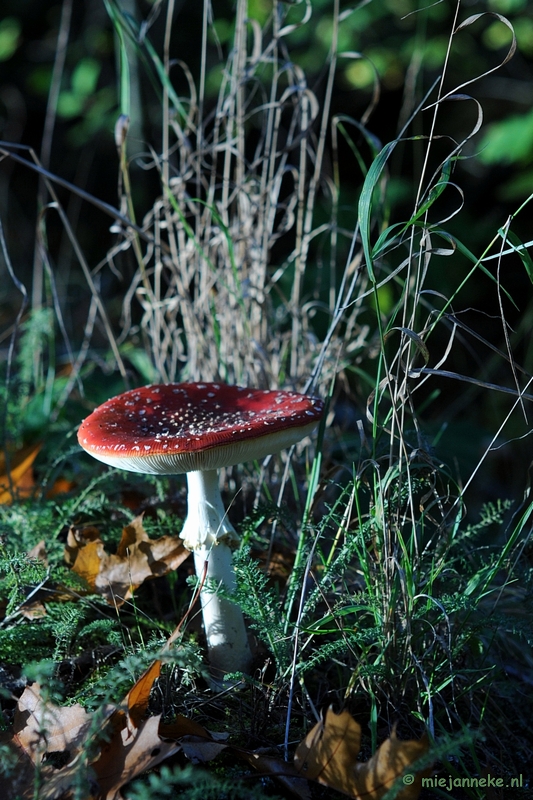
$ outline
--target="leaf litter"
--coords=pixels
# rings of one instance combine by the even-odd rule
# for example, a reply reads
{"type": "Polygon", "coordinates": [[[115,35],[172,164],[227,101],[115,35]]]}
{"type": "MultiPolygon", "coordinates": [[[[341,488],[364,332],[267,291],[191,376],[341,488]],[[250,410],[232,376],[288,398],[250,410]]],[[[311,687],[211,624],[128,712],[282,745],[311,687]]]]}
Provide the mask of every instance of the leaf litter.
{"type": "MultiPolygon", "coordinates": [[[[22,800],[33,800],[37,786],[40,800],[70,800],[76,787],[76,796],[85,800],[122,800],[121,787],[180,751],[193,764],[208,763],[224,751],[246,763],[259,775],[271,777],[301,800],[311,800],[309,782],[317,782],[356,800],[380,800],[407,768],[428,752],[428,739],[405,741],[398,739],[394,730],[367,762],[358,761],[362,729],[346,709],[338,715],[330,708],[297,747],[293,763],[260,750],[253,751],[230,744],[228,733],[211,732],[194,720],[178,714],[171,722],[162,721],[162,715],[149,716],[149,699],[154,683],[161,675],[162,660],[157,659],[146,669],[117,706],[109,705],[91,713],[79,704],[57,706],[38,683],[27,686],[17,702],[11,730],[0,733],[0,744],[7,748],[13,757],[0,773],[0,794],[22,800]],[[80,796],[80,776],[84,793],[80,796]]],[[[190,555],[177,537],[166,536],[151,541],[139,515],[124,527],[116,554],[107,553],[97,527],[70,528],[64,557],[74,571],[85,580],[91,590],[104,596],[109,603],[120,605],[147,579],[161,576],[178,567],[190,555]]],[[[417,800],[421,787],[420,773],[396,795],[400,800],[417,800]]],[[[47,564],[47,557],[44,542],[39,542],[28,555],[47,564]]],[[[182,620],[162,650],[167,650],[174,644],[181,632],[182,620]]]]}
{"type": "Polygon", "coordinates": [[[176,569],[190,554],[178,537],[166,535],[154,540],[150,539],[144,528],[141,515],[132,520],[122,531],[122,536],[115,554],[109,554],[106,550],[98,529],[93,526],[78,528],[73,526],[69,529],[65,551],[65,560],[72,570],[85,580],[92,591],[104,596],[108,603],[121,606],[145,580],[163,576],[176,569]]]}
{"type": "MultiPolygon", "coordinates": [[[[162,722],[161,715],[148,716],[148,702],[154,682],[160,675],[162,661],[156,660],[138,679],[120,704],[89,712],[78,704],[63,707],[53,704],[37,683],[27,686],[18,701],[11,731],[0,734],[0,744],[8,747],[17,762],[0,775],[0,791],[3,796],[32,800],[38,785],[40,800],[69,800],[75,787],[79,798],[80,782],[84,789],[83,800],[123,800],[121,789],[132,780],[180,751],[193,763],[208,763],[225,750],[254,768],[256,772],[276,779],[297,798],[307,800],[311,797],[308,781],[315,781],[357,800],[380,800],[407,768],[428,752],[428,739],[400,741],[394,731],[368,762],[357,762],[362,729],[346,710],[336,715],[331,708],[298,746],[293,763],[268,755],[234,746],[227,741],[228,734],[212,733],[195,721],[179,714],[171,723],[162,722]]],[[[417,800],[421,787],[420,774],[396,796],[402,800],[417,800]]]]}

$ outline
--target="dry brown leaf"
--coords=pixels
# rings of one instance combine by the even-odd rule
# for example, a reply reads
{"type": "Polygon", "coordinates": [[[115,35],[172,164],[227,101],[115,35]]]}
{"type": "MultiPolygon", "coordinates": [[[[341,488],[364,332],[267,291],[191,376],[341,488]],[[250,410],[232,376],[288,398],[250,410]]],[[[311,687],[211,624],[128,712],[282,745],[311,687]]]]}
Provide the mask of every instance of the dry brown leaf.
{"type": "Polygon", "coordinates": [[[248,762],[254,769],[263,774],[274,778],[301,800],[310,800],[311,794],[307,780],[303,779],[296,768],[294,764],[282,760],[274,757],[258,753],[240,750],[234,751],[242,758],[248,762]]]}
{"type": "MultiPolygon", "coordinates": [[[[16,800],[35,800],[35,789],[37,778],[37,768],[24,752],[17,746],[15,741],[7,739],[6,734],[0,734],[0,741],[12,751],[17,760],[11,771],[6,772],[2,770],[0,777],[0,796],[7,799],[16,798],[16,800]]],[[[72,787],[74,773],[77,768],[78,755],[70,764],[58,770],[50,765],[41,765],[38,772],[39,790],[39,800],[66,800],[71,797],[70,791],[72,787]]],[[[87,784],[87,793],[82,800],[95,800],[97,795],[92,792],[89,778],[87,784]]]]}
{"type": "MultiPolygon", "coordinates": [[[[17,744],[7,731],[0,733],[0,743],[11,752],[14,757],[14,761],[9,772],[5,771],[4,769],[0,771],[0,796],[3,798],[16,798],[22,800],[33,800],[34,794],[33,790],[35,774],[35,766],[23,750],[17,744]]],[[[3,765],[11,764],[11,758],[7,758],[3,765]]]]}
{"type": "Polygon", "coordinates": [[[206,763],[217,757],[220,753],[228,748],[227,744],[215,741],[198,736],[186,736],[180,739],[181,749],[187,757],[193,764],[206,763]]]}
{"type": "Polygon", "coordinates": [[[10,456],[8,467],[4,453],[0,453],[0,504],[11,504],[13,500],[13,493],[15,492],[20,496],[28,496],[31,492],[34,486],[33,469],[33,463],[41,448],[41,444],[28,446],[10,456]]]}
{"type": "Polygon", "coordinates": [[[43,538],[32,548],[28,551],[27,556],[32,559],[40,561],[46,566],[48,566],[48,559],[45,540],[43,538]]]}
{"type": "Polygon", "coordinates": [[[177,715],[175,719],[170,723],[161,724],[159,728],[159,733],[161,737],[175,740],[180,739],[185,736],[197,736],[207,738],[211,737],[209,733],[205,728],[195,721],[181,715],[177,715]]]}
{"type": "MultiPolygon", "coordinates": [[[[413,764],[427,752],[429,745],[426,735],[419,740],[399,740],[394,729],[389,738],[383,742],[368,762],[356,764],[355,769],[358,788],[361,795],[370,800],[379,800],[391,787],[394,782],[404,771],[409,765],[413,764]]],[[[397,800],[417,800],[421,790],[421,774],[408,773],[413,782],[406,785],[397,795],[397,800]]]]}
{"type": "Polygon", "coordinates": [[[164,536],[156,540],[151,540],[144,529],[141,515],[124,528],[116,554],[111,555],[106,552],[98,530],[92,527],[78,529],[73,527],[69,530],[65,552],[65,559],[75,572],[85,579],[92,590],[104,596],[110,604],[120,604],[130,597],[133,591],[147,579],[158,577],[176,569],[190,554],[178,537],[164,536]]]}
{"type": "Polygon", "coordinates": [[[89,744],[95,746],[93,716],[79,706],[61,708],[43,700],[38,684],[26,688],[17,705],[12,734],[0,734],[0,740],[11,749],[18,761],[12,774],[0,776],[0,796],[34,800],[37,770],[39,774],[39,800],[66,800],[70,795],[75,778],[81,769],[87,789],[82,800],[122,800],[121,787],[181,749],[192,762],[209,762],[225,749],[250,764],[258,771],[276,778],[302,800],[308,800],[309,794],[306,781],[301,778],[293,765],[271,757],[236,748],[223,741],[228,734],[212,733],[195,721],[179,716],[170,724],[161,723],[160,717],[141,718],[146,712],[150,690],[160,673],[161,661],[155,661],[141,676],[118,707],[104,709],[102,740],[98,743],[98,751],[91,764],[85,763],[85,747],[89,744]],[[64,765],[56,768],[45,758],[51,754],[61,755],[64,765]]]}
{"type": "Polygon", "coordinates": [[[160,716],[143,719],[147,711],[150,692],[154,682],[160,676],[161,660],[156,660],[139,678],[121,703],[121,708],[114,711],[108,725],[111,731],[110,740],[102,745],[99,757],[91,766],[99,786],[101,800],[120,800],[120,788],[139,774],[153,767],[182,748],[181,739],[192,734],[206,737],[206,743],[210,738],[210,734],[198,724],[181,716],[171,724],[161,724],[160,716]]]}
{"type": "Polygon", "coordinates": [[[140,723],[141,719],[145,716],[148,708],[149,697],[154,681],[160,676],[161,666],[161,660],[156,660],[141,676],[136,682],[125,698],[130,721],[136,728],[140,723]]]}
{"type": "Polygon", "coordinates": [[[163,741],[158,734],[160,716],[151,717],[144,721],[134,730],[127,724],[127,715],[123,712],[115,712],[112,721],[112,734],[110,740],[102,745],[99,757],[92,765],[92,769],[97,779],[102,800],[118,800],[122,786],[146,770],[151,768],[182,748],[180,742],[163,741]]]}
{"type": "Polygon", "coordinates": [[[22,617],[31,620],[41,618],[47,615],[45,606],[39,601],[37,601],[30,603],[26,603],[20,606],[19,610],[22,617]]]}
{"type": "Polygon", "coordinates": [[[355,761],[360,749],[361,727],[346,710],[336,715],[330,707],[326,713],[325,720],[316,724],[299,745],[295,754],[295,764],[302,775],[309,779],[318,781],[352,796],[353,772],[355,761]]]}
{"type": "MultiPolygon", "coordinates": [[[[59,707],[43,699],[39,685],[35,684],[25,689],[17,704],[12,733],[0,735],[0,739],[15,755],[17,762],[13,773],[0,776],[0,797],[19,797],[23,800],[33,800],[37,770],[39,774],[39,800],[58,800],[69,793],[75,773],[80,768],[85,770],[87,786],[86,800],[120,800],[120,787],[147,769],[151,768],[181,748],[179,741],[164,741],[159,734],[160,717],[150,717],[133,725],[128,712],[111,707],[104,709],[105,731],[109,740],[101,743],[99,753],[90,766],[78,763],[83,756],[83,745],[87,745],[93,718],[82,706],[59,707]],[[57,768],[47,763],[45,757],[52,753],[61,755],[65,765],[57,768]]],[[[127,708],[128,698],[143,703],[158,670],[153,664],[135,685],[121,704],[127,708]]],[[[186,732],[197,731],[199,727],[193,722],[186,732]]],[[[135,702],[132,708],[137,714],[140,710],[139,703],[135,702]]]]}
{"type": "MultiPolygon", "coordinates": [[[[392,785],[398,776],[404,772],[405,768],[414,763],[428,751],[429,743],[426,736],[419,740],[401,740],[397,738],[395,730],[393,730],[389,738],[383,742],[368,762],[356,764],[355,768],[357,784],[361,795],[370,800],[379,800],[392,785]]],[[[421,780],[422,774],[413,775],[413,783],[405,786],[397,795],[397,800],[416,800],[421,790],[421,780]]]]}
{"type": "MultiPolygon", "coordinates": [[[[398,739],[395,732],[380,747],[368,762],[358,762],[357,757],[360,749],[361,727],[346,710],[336,715],[331,708],[326,711],[325,719],[315,725],[298,747],[295,756],[295,764],[300,774],[337,790],[356,800],[380,800],[408,765],[412,764],[426,753],[429,745],[427,739],[403,741],[398,739]]],[[[415,776],[412,784],[406,784],[397,796],[398,800],[417,800],[421,789],[421,776],[415,776]]]]}
{"type": "MultiPolygon", "coordinates": [[[[73,800],[72,788],[75,784],[76,774],[80,769],[84,770],[84,792],[83,796],[77,795],[80,800],[97,800],[99,789],[90,769],[88,771],[86,765],[78,763],[85,757],[81,752],[75,759],[66,766],[56,770],[53,766],[45,766],[40,773],[39,800],[73,800]]],[[[33,792],[26,800],[36,800],[33,792]]]]}
{"type": "Polygon", "coordinates": [[[94,738],[93,717],[80,706],[59,707],[43,699],[39,685],[35,684],[25,689],[17,704],[12,732],[0,734],[0,741],[12,751],[17,761],[14,772],[0,776],[0,796],[34,800],[35,784],[38,768],[40,785],[39,800],[62,800],[70,794],[75,774],[80,769],[85,770],[86,792],[83,800],[121,800],[120,788],[146,770],[152,768],[182,748],[182,740],[187,740],[187,748],[191,758],[206,761],[214,757],[227,746],[216,741],[216,735],[212,735],[198,723],[180,716],[172,724],[161,724],[160,716],[144,719],[151,689],[161,670],[161,661],[155,660],[139,678],[118,707],[106,707],[98,729],[104,731],[98,752],[91,764],[80,763],[89,736],[94,738]],[[55,768],[45,760],[52,753],[61,755],[65,765],[55,768]]]}
{"type": "Polygon", "coordinates": [[[40,685],[34,684],[30,687],[26,687],[17,704],[15,712],[12,734],[4,733],[1,738],[15,756],[16,763],[12,772],[0,776],[0,797],[16,797],[22,800],[32,800],[35,796],[35,779],[38,770],[40,783],[39,800],[59,800],[71,786],[73,771],[91,723],[91,717],[81,706],[59,707],[42,699],[40,685]],[[43,762],[45,755],[52,753],[61,754],[67,763],[60,770],[43,762]]]}
{"type": "Polygon", "coordinates": [[[229,735],[225,733],[211,732],[195,721],[178,714],[175,719],[170,723],[161,724],[159,728],[159,735],[165,738],[179,740],[184,753],[193,763],[208,762],[217,756],[220,752],[229,747],[225,742],[229,735]]]}
{"type": "Polygon", "coordinates": [[[81,705],[60,707],[42,699],[40,685],[35,683],[26,687],[17,704],[14,717],[13,730],[17,742],[34,764],[40,763],[45,752],[63,752],[68,750],[71,755],[78,752],[90,726],[91,717],[81,705]]]}

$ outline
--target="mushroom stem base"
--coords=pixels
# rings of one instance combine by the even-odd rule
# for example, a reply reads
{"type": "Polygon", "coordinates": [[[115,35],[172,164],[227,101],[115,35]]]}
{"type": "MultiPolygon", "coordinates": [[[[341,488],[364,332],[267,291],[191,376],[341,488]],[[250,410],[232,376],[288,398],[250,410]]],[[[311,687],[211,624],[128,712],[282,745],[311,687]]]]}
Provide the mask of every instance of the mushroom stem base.
{"type": "Polygon", "coordinates": [[[194,555],[196,573],[200,580],[204,579],[204,587],[200,595],[210,664],[213,671],[219,673],[216,677],[222,678],[225,673],[236,671],[246,672],[250,666],[251,656],[247,634],[241,610],[236,604],[221,596],[216,590],[212,592],[213,584],[224,586],[225,590],[231,592],[235,591],[235,576],[232,563],[232,551],[223,541],[208,548],[204,546],[195,550],[194,555]]]}

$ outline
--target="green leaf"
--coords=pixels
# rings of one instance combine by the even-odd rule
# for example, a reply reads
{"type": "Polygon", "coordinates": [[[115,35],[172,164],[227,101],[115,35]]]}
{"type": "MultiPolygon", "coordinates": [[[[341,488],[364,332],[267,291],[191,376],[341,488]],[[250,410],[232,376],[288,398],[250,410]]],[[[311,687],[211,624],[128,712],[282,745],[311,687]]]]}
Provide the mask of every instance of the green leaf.
{"type": "Polygon", "coordinates": [[[533,157],[533,110],[525,114],[511,116],[490,126],[481,143],[481,150],[479,154],[479,159],[486,164],[499,163],[508,163],[525,162],[533,157]]]}
{"type": "Polygon", "coordinates": [[[443,165],[440,177],[437,183],[431,187],[427,198],[423,204],[418,208],[416,212],[406,225],[409,225],[420,218],[440,196],[448,184],[450,178],[453,160],[448,158],[443,165]]]}
{"type": "Polygon", "coordinates": [[[359,201],[358,209],[358,213],[361,236],[366,263],[368,273],[371,281],[375,283],[375,276],[373,270],[373,264],[372,253],[370,243],[370,236],[372,209],[372,199],[374,191],[381,177],[382,172],[389,157],[396,145],[398,141],[393,141],[384,146],[372,163],[369,169],[364,182],[359,201]]]}
{"type": "Polygon", "coordinates": [[[59,116],[67,119],[78,116],[82,113],[85,101],[85,98],[72,92],[67,91],[61,93],[58,98],[57,111],[59,116]]]}
{"type": "Polygon", "coordinates": [[[12,57],[18,46],[20,41],[21,23],[16,17],[5,17],[0,23],[0,61],[5,61],[12,57]]]}
{"type": "Polygon", "coordinates": [[[83,96],[85,98],[91,95],[95,91],[101,68],[99,63],[95,59],[89,58],[84,58],[78,64],[74,70],[71,81],[72,90],[75,94],[83,96]]]}

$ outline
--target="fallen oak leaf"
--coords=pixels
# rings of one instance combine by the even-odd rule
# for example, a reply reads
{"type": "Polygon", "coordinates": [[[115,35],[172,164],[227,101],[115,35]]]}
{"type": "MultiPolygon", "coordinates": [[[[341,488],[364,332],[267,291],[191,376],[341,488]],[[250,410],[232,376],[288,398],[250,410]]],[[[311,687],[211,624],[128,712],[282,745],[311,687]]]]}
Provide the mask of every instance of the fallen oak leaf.
{"type": "Polygon", "coordinates": [[[8,732],[0,732],[0,743],[3,748],[2,770],[0,772],[0,795],[5,798],[15,797],[21,800],[33,800],[34,792],[35,766],[24,751],[17,745],[8,732]]]}
{"type": "MultiPolygon", "coordinates": [[[[398,739],[395,732],[384,742],[368,762],[357,762],[361,739],[361,727],[346,710],[337,715],[330,707],[324,719],[317,723],[298,746],[294,761],[300,775],[335,789],[356,800],[380,800],[409,765],[414,763],[426,753],[429,747],[427,739],[403,741],[398,739]]],[[[421,789],[421,775],[416,775],[411,785],[406,785],[397,795],[397,800],[417,800],[421,789]]]]}
{"type": "Polygon", "coordinates": [[[106,557],[104,545],[101,539],[99,530],[93,526],[88,526],[80,529],[72,526],[69,530],[67,536],[67,543],[64,554],[65,561],[88,585],[92,590],[96,590],[96,580],[102,568],[102,563],[106,557]]]}
{"type": "Polygon", "coordinates": [[[166,739],[178,740],[185,755],[194,763],[205,763],[213,759],[229,746],[225,742],[229,735],[225,733],[214,733],[209,731],[197,722],[182,715],[177,715],[171,723],[162,723],[159,728],[159,735],[166,739]]]}
{"type": "MultiPolygon", "coordinates": [[[[38,684],[26,687],[17,704],[12,733],[0,734],[0,741],[7,746],[15,761],[12,771],[0,775],[0,796],[34,800],[37,781],[39,785],[39,800],[61,800],[70,794],[75,778],[82,769],[87,793],[82,800],[120,800],[120,788],[135,777],[181,749],[180,741],[165,741],[159,734],[160,717],[140,718],[146,712],[151,688],[160,671],[161,661],[155,661],[143,674],[126,695],[119,708],[113,706],[105,707],[98,721],[98,733],[104,732],[98,742],[95,732],[95,717],[80,706],[60,707],[44,699],[38,684]],[[90,765],[82,761],[87,744],[98,745],[98,751],[90,765]]],[[[183,718],[178,725],[182,735],[204,733],[209,738],[208,732],[196,723],[183,718]]]]}
{"type": "MultiPolygon", "coordinates": [[[[389,738],[385,740],[371,758],[366,762],[356,764],[355,769],[357,786],[359,791],[364,798],[370,800],[378,800],[389,790],[396,779],[405,772],[407,767],[415,763],[425,755],[429,748],[429,741],[425,735],[419,740],[399,740],[394,728],[389,738]]],[[[409,773],[413,780],[411,784],[406,783],[404,788],[396,795],[396,800],[417,800],[422,787],[421,779],[425,771],[418,774],[413,772],[409,773]]]]}
{"type": "Polygon", "coordinates": [[[179,714],[172,723],[161,724],[159,728],[159,734],[164,738],[178,739],[184,754],[194,763],[206,763],[217,757],[222,751],[226,750],[240,759],[245,761],[257,771],[276,779],[301,800],[310,800],[310,793],[307,782],[299,774],[294,765],[280,759],[241,748],[225,743],[228,734],[211,732],[193,720],[179,714]]]}
{"type": "Polygon", "coordinates": [[[267,776],[275,778],[301,800],[310,800],[311,795],[307,783],[298,773],[294,765],[273,757],[266,756],[227,744],[220,739],[226,738],[227,734],[218,734],[209,732],[197,723],[180,715],[173,723],[160,725],[159,734],[165,738],[169,737],[178,739],[183,753],[193,764],[206,763],[216,758],[221,752],[226,751],[251,765],[256,770],[267,776]]]}
{"type": "Polygon", "coordinates": [[[66,707],[61,707],[43,699],[40,685],[35,683],[26,687],[16,706],[13,724],[13,732],[17,742],[34,764],[41,763],[44,753],[69,751],[69,753],[77,753],[90,727],[91,717],[83,707],[78,704],[66,707]]]}
{"type": "MultiPolygon", "coordinates": [[[[36,785],[39,787],[38,800],[66,800],[72,797],[71,790],[74,784],[75,775],[79,768],[78,762],[83,754],[79,754],[65,767],[58,769],[51,765],[46,764],[37,768],[26,755],[23,751],[17,748],[14,742],[7,739],[5,733],[0,733],[0,741],[16,759],[16,763],[12,763],[10,758],[6,757],[4,753],[0,775],[0,795],[5,798],[16,798],[16,800],[35,800],[36,785]]],[[[85,781],[86,794],[82,795],[78,794],[78,800],[96,800],[98,789],[88,774],[85,781]]]]}
{"type": "Polygon", "coordinates": [[[111,721],[111,736],[108,742],[102,743],[100,755],[91,765],[99,787],[99,800],[119,800],[121,787],[146,770],[152,768],[182,748],[178,741],[164,741],[159,735],[160,715],[151,717],[141,722],[134,732],[128,724],[126,712],[115,712],[111,721]]]}
{"type": "Polygon", "coordinates": [[[34,800],[35,788],[39,784],[39,800],[60,800],[71,787],[74,774],[78,768],[77,762],[82,754],[82,747],[93,721],[91,716],[81,706],[59,707],[43,698],[40,685],[35,683],[25,688],[16,705],[12,731],[0,733],[0,740],[12,755],[14,762],[5,769],[0,776],[0,795],[4,797],[16,797],[22,800],[34,800]],[[47,759],[52,755],[64,765],[60,768],[54,767],[47,759]]]}
{"type": "Polygon", "coordinates": [[[181,716],[173,725],[161,724],[161,715],[145,718],[151,690],[154,682],[160,675],[162,662],[158,658],[146,669],[111,715],[106,731],[109,737],[107,742],[102,743],[99,757],[92,763],[91,767],[99,787],[99,797],[103,800],[120,800],[120,788],[139,774],[154,767],[169,756],[182,749],[181,738],[191,733],[209,736],[208,732],[196,723],[181,716]]]}
{"type": "MultiPolygon", "coordinates": [[[[90,769],[87,767],[84,753],[79,753],[73,761],[59,769],[49,766],[42,768],[39,774],[39,800],[73,800],[73,787],[76,787],[76,800],[97,800],[99,788],[90,769]],[[79,771],[83,770],[83,796],[79,784],[79,771]]],[[[35,800],[34,788],[32,793],[27,800],[35,800]]]]}
{"type": "Polygon", "coordinates": [[[65,551],[65,559],[75,572],[83,577],[93,591],[103,595],[110,604],[121,605],[147,579],[158,577],[176,569],[190,554],[178,537],[166,536],[154,540],[150,539],[142,524],[142,516],[138,516],[128,525],[124,527],[116,554],[111,555],[106,552],[98,530],[94,527],[82,528],[71,527],[68,533],[65,551]]]}
{"type": "Polygon", "coordinates": [[[219,753],[228,748],[233,749],[225,742],[229,734],[209,731],[197,722],[182,715],[177,715],[171,723],[162,723],[159,728],[159,734],[164,738],[179,740],[182,749],[187,758],[194,763],[205,763],[214,759],[219,753]]]}
{"type": "Polygon", "coordinates": [[[298,746],[295,755],[294,762],[301,775],[309,779],[316,780],[352,796],[353,766],[360,749],[361,727],[346,710],[337,715],[328,707],[325,719],[316,724],[298,746]]]}

